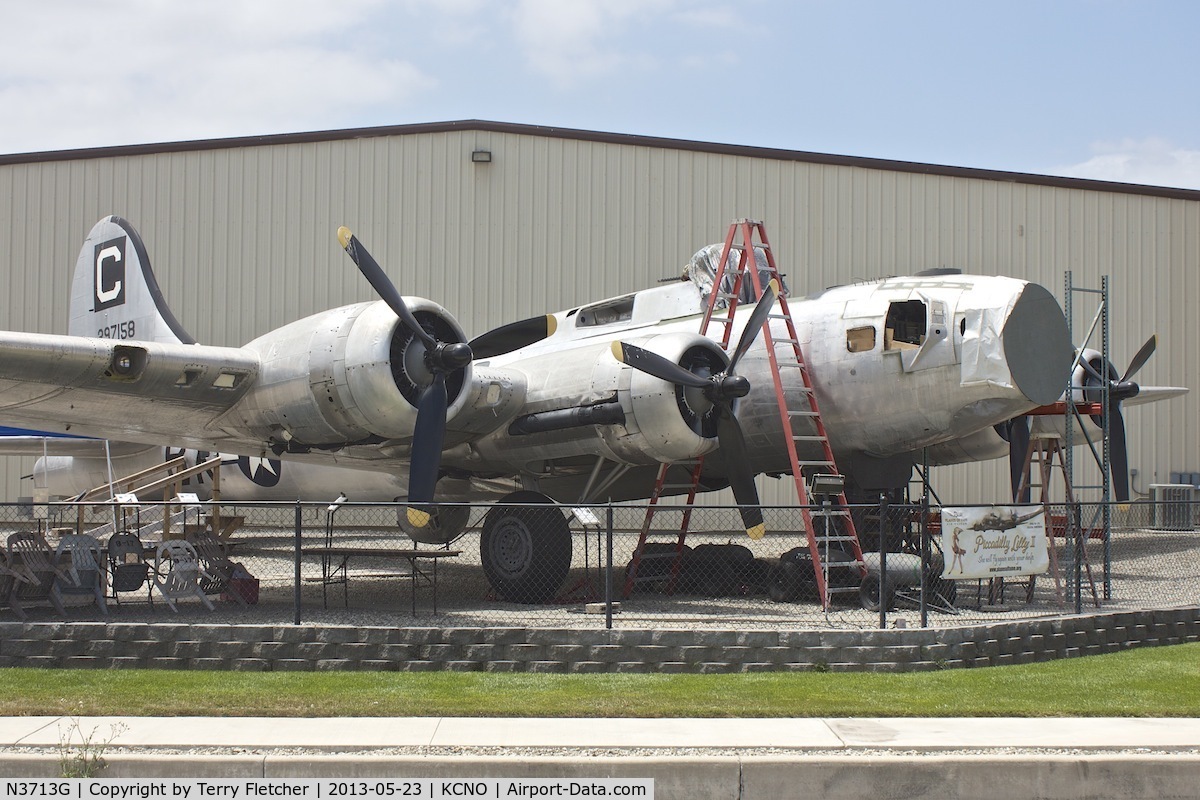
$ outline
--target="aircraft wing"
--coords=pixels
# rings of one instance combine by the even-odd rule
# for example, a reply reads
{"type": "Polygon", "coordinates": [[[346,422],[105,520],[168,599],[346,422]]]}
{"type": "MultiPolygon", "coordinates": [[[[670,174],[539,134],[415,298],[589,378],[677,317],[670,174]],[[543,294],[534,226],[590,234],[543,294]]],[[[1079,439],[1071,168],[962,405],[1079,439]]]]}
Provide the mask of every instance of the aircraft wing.
{"type": "Polygon", "coordinates": [[[44,455],[57,456],[74,456],[103,458],[105,455],[118,456],[144,451],[152,446],[142,443],[112,441],[96,438],[41,434],[30,431],[21,433],[0,433],[0,456],[19,456],[40,457],[44,455]]]}
{"type": "Polygon", "coordinates": [[[54,433],[117,438],[136,442],[195,441],[201,443],[254,441],[243,432],[222,429],[219,419],[254,385],[260,370],[258,353],[245,349],[156,342],[124,342],[107,339],[0,331],[0,418],[54,433]]]}

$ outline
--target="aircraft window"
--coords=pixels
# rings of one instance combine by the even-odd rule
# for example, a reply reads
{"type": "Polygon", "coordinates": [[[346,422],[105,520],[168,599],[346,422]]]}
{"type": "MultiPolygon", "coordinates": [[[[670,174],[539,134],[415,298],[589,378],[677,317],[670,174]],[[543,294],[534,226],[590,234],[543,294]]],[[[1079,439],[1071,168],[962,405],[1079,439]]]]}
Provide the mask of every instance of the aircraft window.
{"type": "Polygon", "coordinates": [[[872,326],[866,326],[849,329],[847,332],[847,350],[850,352],[865,352],[873,350],[875,346],[876,336],[876,329],[872,326]]]}
{"type": "Polygon", "coordinates": [[[190,386],[202,375],[201,370],[185,369],[180,375],[175,382],[177,386],[190,386]]]}
{"type": "Polygon", "coordinates": [[[894,302],[890,304],[885,323],[885,349],[892,350],[918,347],[923,341],[926,333],[926,309],[924,303],[918,299],[901,302],[894,302]]]}
{"type": "Polygon", "coordinates": [[[605,325],[630,320],[632,316],[634,297],[630,295],[618,299],[593,305],[580,310],[576,324],[579,327],[605,325]]]}
{"type": "Polygon", "coordinates": [[[246,376],[241,374],[226,372],[220,372],[213,382],[214,388],[223,389],[227,389],[236,388],[246,376]]]}

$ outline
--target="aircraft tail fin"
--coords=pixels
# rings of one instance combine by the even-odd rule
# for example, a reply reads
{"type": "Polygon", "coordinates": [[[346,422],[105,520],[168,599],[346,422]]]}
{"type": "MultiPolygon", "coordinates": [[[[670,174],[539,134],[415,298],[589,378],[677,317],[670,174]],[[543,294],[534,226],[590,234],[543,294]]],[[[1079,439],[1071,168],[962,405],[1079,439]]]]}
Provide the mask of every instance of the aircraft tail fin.
{"type": "Polygon", "coordinates": [[[168,307],[152,270],[147,252],[140,236],[130,223],[114,214],[97,222],[86,238],[78,257],[72,284],[69,335],[115,339],[191,344],[197,342],[180,324],[168,307]]]}

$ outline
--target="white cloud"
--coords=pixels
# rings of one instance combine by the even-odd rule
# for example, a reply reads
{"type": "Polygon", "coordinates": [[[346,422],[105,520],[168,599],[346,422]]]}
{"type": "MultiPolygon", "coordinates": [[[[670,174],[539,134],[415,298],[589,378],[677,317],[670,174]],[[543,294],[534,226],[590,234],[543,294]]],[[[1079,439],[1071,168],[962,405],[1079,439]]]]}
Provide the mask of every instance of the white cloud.
{"type": "Polygon", "coordinates": [[[632,66],[650,67],[654,61],[651,56],[622,51],[616,40],[640,21],[654,20],[672,5],[671,0],[540,0],[520,0],[512,15],[514,34],[530,67],[561,87],[568,87],[581,79],[594,77],[632,66]]]}
{"type": "Polygon", "coordinates": [[[1064,176],[1129,183],[1196,189],[1200,189],[1200,150],[1191,150],[1175,146],[1160,138],[1148,138],[1141,140],[1129,139],[1113,143],[1099,143],[1093,146],[1093,157],[1080,163],[1056,168],[1053,172],[1064,176]]]}
{"type": "MultiPolygon", "coordinates": [[[[761,3],[753,3],[742,0],[742,3],[725,5],[691,4],[672,13],[671,18],[689,26],[704,29],[706,37],[715,32],[720,37],[728,38],[743,46],[757,39],[769,36],[772,31],[771,25],[764,22],[767,17],[761,3]]],[[[706,44],[712,44],[708,38],[702,41],[706,44]]]]}
{"type": "Polygon", "coordinates": [[[8,153],[302,131],[427,119],[429,113],[474,117],[476,106],[495,107],[497,95],[479,96],[479,86],[517,86],[511,106],[557,102],[566,90],[596,92],[620,101],[637,96],[643,78],[676,79],[685,87],[697,71],[718,72],[739,62],[738,48],[712,33],[738,23],[745,10],[724,0],[341,0],[209,0],[202,4],[146,0],[54,0],[50,2],[11,4],[0,33],[0,153],[8,153]]]}
{"type": "Polygon", "coordinates": [[[21,4],[12,8],[0,33],[0,104],[20,111],[0,118],[0,153],[338,127],[362,110],[402,106],[434,84],[434,80],[390,51],[381,55],[363,46],[361,28],[380,4],[377,0],[353,0],[332,4],[311,0],[214,0],[201,4],[84,0],[63,0],[53,3],[21,4]]]}

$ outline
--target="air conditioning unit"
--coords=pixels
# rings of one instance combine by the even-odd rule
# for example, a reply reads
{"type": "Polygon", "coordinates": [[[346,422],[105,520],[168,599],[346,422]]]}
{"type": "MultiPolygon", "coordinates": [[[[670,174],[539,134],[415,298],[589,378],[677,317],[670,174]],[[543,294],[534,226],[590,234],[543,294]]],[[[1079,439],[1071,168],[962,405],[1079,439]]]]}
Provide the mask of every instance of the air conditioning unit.
{"type": "Polygon", "coordinates": [[[1159,530],[1193,530],[1193,510],[1197,489],[1189,484],[1150,484],[1149,489],[1150,513],[1150,527],[1159,530]]]}

